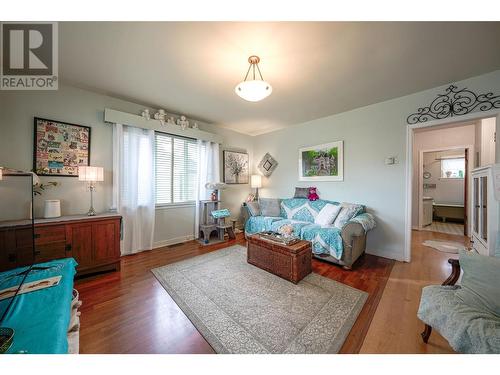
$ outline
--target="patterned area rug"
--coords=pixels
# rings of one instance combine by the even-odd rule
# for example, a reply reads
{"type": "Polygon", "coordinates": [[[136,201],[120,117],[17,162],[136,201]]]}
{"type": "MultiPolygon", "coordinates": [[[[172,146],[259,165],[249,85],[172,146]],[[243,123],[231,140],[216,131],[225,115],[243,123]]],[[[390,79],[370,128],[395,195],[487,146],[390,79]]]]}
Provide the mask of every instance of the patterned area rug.
{"type": "Polygon", "coordinates": [[[217,353],[337,353],[345,340],[364,304],[368,295],[364,292],[313,273],[309,275],[296,285],[247,263],[246,258],[246,248],[238,245],[151,270],[154,275],[214,349],[217,353]]]}
{"type": "Polygon", "coordinates": [[[433,221],[431,225],[423,227],[422,230],[438,232],[451,234],[463,236],[464,234],[464,225],[462,224],[446,222],[445,223],[438,221],[433,221]]]}

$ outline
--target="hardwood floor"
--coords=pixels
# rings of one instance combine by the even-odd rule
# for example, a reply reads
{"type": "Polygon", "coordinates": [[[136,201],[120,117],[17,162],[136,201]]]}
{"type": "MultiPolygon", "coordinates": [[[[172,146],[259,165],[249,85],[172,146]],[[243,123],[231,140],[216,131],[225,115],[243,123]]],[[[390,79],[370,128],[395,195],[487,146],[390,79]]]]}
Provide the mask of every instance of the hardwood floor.
{"type": "Polygon", "coordinates": [[[467,237],[427,231],[412,231],[412,257],[410,263],[396,262],[375,315],[360,352],[365,353],[454,353],[445,339],[434,330],[427,345],[423,343],[420,336],[424,326],[422,322],[416,317],[422,289],[425,285],[440,284],[448,277],[451,271],[451,266],[446,262],[450,258],[458,258],[459,255],[443,253],[421,244],[426,240],[438,240],[462,242],[469,246],[467,237]]]}
{"type": "MultiPolygon", "coordinates": [[[[121,271],[77,280],[76,285],[83,303],[81,311],[80,353],[213,353],[214,351],[154,277],[150,269],[236,244],[246,245],[242,235],[238,235],[237,239],[225,243],[204,247],[193,241],[179,245],[149,251],[134,255],[123,257],[121,261],[121,271]]],[[[369,293],[369,298],[342,348],[340,353],[356,353],[360,350],[395,261],[365,254],[355,265],[355,271],[345,271],[340,267],[318,260],[313,260],[313,272],[320,274],[369,293]]]]}
{"type": "Polygon", "coordinates": [[[312,271],[358,289],[370,294],[362,310],[341,349],[339,353],[359,353],[382,295],[395,261],[384,258],[371,255],[365,254],[355,263],[352,271],[347,271],[339,267],[323,261],[313,260],[312,271]]]}

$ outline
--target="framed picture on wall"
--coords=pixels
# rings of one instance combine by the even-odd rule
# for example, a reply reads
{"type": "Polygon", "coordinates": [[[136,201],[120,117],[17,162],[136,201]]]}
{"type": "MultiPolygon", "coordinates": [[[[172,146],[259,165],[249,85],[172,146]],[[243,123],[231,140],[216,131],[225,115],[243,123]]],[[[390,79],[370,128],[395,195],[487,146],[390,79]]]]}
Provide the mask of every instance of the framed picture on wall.
{"type": "Polygon", "coordinates": [[[343,181],[343,141],[338,141],[315,146],[300,148],[299,151],[299,181],[343,181]]]}
{"type": "Polygon", "coordinates": [[[90,161],[90,127],[34,117],[34,138],[33,169],[38,175],[47,176],[59,176],[78,177],[78,166],[88,166],[90,161]]]}
{"type": "Polygon", "coordinates": [[[257,167],[262,174],[266,177],[270,177],[272,173],[276,168],[278,166],[278,162],[268,153],[266,153],[257,167]]]}
{"type": "Polygon", "coordinates": [[[249,180],[249,158],[248,154],[244,152],[240,152],[224,150],[223,153],[223,179],[226,184],[248,184],[249,180]]]}

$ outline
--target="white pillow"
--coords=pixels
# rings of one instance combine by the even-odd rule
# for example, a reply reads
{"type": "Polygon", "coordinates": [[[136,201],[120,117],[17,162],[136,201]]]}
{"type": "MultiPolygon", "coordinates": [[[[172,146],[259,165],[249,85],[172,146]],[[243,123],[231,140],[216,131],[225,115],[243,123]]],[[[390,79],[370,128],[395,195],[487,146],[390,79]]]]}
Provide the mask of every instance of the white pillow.
{"type": "Polygon", "coordinates": [[[342,207],[339,205],[335,205],[328,203],[321,210],[318,214],[315,219],[315,224],[321,225],[322,226],[331,225],[334,221],[339,213],[342,207]]]}

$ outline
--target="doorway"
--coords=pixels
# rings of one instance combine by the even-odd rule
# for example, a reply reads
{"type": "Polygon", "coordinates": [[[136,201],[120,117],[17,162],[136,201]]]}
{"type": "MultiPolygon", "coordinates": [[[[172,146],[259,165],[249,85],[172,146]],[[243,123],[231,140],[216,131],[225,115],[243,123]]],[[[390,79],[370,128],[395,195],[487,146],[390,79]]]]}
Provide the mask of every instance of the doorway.
{"type": "Polygon", "coordinates": [[[468,161],[472,146],[463,147],[458,146],[452,148],[428,150],[421,150],[419,154],[418,193],[417,201],[418,205],[418,230],[422,230],[457,235],[468,235],[468,221],[467,208],[469,204],[468,189],[468,183],[470,172],[468,161]]]}
{"type": "MultiPolygon", "coordinates": [[[[466,204],[471,201],[470,192],[470,171],[477,167],[494,163],[500,159],[499,145],[495,142],[496,130],[500,128],[500,111],[496,109],[489,111],[460,116],[460,121],[447,119],[436,120],[421,124],[407,126],[406,196],[405,243],[404,261],[411,261],[412,241],[413,233],[425,233],[446,236],[451,239],[456,238],[460,241],[468,242],[468,237],[471,232],[470,228],[471,206],[466,204]],[[464,161],[467,165],[464,172],[463,183],[464,198],[463,209],[463,232],[459,235],[438,233],[421,230],[420,218],[423,214],[423,201],[419,198],[424,196],[423,177],[423,162],[420,170],[420,160],[423,160],[424,154],[420,159],[420,151],[446,151],[451,149],[455,150],[462,149],[464,161]],[[419,133],[425,133],[433,142],[426,146],[416,147],[415,142],[419,133]],[[459,136],[466,126],[469,126],[468,136],[464,138],[459,136]],[[445,137],[436,137],[436,130],[444,130],[445,137]],[[491,126],[480,126],[489,121],[491,126]],[[417,192],[421,191],[421,195],[417,192]]],[[[448,216],[455,214],[448,212],[440,212],[434,216],[434,205],[432,205],[432,218],[440,219],[439,214],[445,216],[445,223],[450,222],[448,216]]]]}

